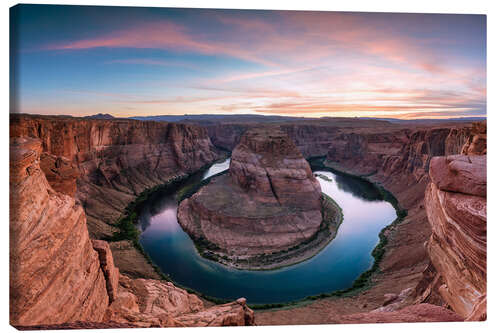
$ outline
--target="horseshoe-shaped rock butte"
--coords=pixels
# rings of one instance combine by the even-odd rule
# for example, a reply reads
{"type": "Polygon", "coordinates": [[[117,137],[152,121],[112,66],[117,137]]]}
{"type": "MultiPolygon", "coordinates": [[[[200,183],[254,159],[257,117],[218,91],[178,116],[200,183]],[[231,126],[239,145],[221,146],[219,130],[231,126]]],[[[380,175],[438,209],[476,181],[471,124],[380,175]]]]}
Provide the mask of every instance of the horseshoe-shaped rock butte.
{"type": "Polygon", "coordinates": [[[195,242],[201,255],[237,268],[250,269],[272,269],[292,264],[310,258],[333,239],[342,220],[342,215],[340,209],[333,200],[322,193],[321,188],[308,163],[288,135],[277,128],[256,128],[247,130],[233,151],[229,172],[212,178],[209,183],[192,196],[181,202],[178,211],[179,223],[195,242]]]}

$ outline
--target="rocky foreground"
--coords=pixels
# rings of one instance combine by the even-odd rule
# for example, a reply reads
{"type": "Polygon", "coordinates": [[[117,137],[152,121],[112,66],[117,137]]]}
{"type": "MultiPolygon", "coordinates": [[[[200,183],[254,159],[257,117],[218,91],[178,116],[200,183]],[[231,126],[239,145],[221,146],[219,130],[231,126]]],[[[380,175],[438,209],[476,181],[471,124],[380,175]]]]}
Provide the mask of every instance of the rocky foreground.
{"type": "Polygon", "coordinates": [[[340,220],[340,213],[336,206],[329,205],[322,196],[320,184],[313,175],[309,165],[289,137],[283,132],[274,128],[248,130],[233,151],[229,173],[216,177],[193,196],[181,202],[178,211],[178,220],[181,225],[202,249],[204,255],[210,255],[218,260],[235,267],[255,269],[274,268],[300,261],[315,254],[314,249],[320,249],[334,236],[340,220]],[[322,217],[325,209],[333,210],[334,218],[327,221],[322,217]],[[331,231],[320,233],[320,229],[329,229],[331,226],[331,231]]]}
{"type": "MultiPolygon", "coordinates": [[[[69,327],[148,327],[246,325],[253,325],[253,312],[247,307],[244,298],[224,305],[208,307],[196,296],[176,287],[172,283],[149,279],[133,279],[121,274],[114,264],[113,256],[107,242],[89,238],[84,210],[66,190],[58,191],[50,185],[41,167],[42,143],[37,138],[11,138],[10,160],[10,322],[14,326],[26,329],[39,327],[46,328],[69,327]]],[[[64,183],[70,183],[67,176],[64,183]]]]}

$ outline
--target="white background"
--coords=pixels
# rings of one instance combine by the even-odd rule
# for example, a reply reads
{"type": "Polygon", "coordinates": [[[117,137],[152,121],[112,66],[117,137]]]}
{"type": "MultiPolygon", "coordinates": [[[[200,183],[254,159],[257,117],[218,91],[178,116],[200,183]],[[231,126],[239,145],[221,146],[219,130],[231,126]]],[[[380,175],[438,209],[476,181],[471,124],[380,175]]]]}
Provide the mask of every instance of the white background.
{"type": "MultiPolygon", "coordinates": [[[[286,326],[243,328],[206,328],[201,330],[193,328],[167,329],[176,332],[201,332],[205,333],[228,332],[292,333],[313,330],[317,332],[359,332],[368,330],[372,332],[408,332],[435,331],[474,332],[478,330],[500,332],[499,277],[498,271],[499,249],[499,199],[495,196],[499,178],[495,173],[496,167],[500,167],[499,150],[499,105],[500,83],[498,78],[500,58],[499,46],[500,34],[500,20],[499,1],[473,0],[466,1],[454,0],[377,0],[373,1],[367,0],[330,1],[310,0],[305,1],[291,0],[252,0],[240,1],[218,0],[193,1],[185,0],[155,0],[135,1],[131,0],[75,1],[43,1],[29,0],[25,3],[140,6],[212,8],[312,10],[386,12],[440,13],[487,14],[488,52],[488,71],[487,75],[488,91],[487,109],[488,127],[488,171],[489,206],[488,215],[488,321],[481,323],[439,323],[340,325],[286,326]]],[[[8,177],[9,85],[9,8],[19,2],[13,1],[4,1],[0,21],[2,25],[2,64],[0,77],[2,84],[2,109],[0,113],[1,138],[0,143],[0,181],[2,213],[0,221],[1,228],[0,275],[1,280],[0,309],[0,320],[1,328],[10,331],[16,330],[9,326],[8,255],[9,230],[8,225],[8,177]]],[[[120,329],[108,332],[156,332],[150,329],[120,329]]],[[[84,332],[93,332],[98,330],[87,330],[84,332]]]]}

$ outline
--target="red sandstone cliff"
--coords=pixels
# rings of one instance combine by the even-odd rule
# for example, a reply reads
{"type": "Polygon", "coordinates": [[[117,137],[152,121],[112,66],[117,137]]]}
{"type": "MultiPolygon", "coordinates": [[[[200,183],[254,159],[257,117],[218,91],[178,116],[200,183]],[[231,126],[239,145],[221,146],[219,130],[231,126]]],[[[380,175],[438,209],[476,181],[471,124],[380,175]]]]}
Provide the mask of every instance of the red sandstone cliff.
{"type": "Polygon", "coordinates": [[[326,118],[316,121],[307,120],[273,124],[231,123],[221,123],[207,126],[207,131],[213,143],[230,151],[235,148],[244,132],[250,128],[265,126],[277,126],[288,135],[306,158],[317,156],[327,156],[327,161],[332,167],[348,173],[366,177],[375,182],[381,184],[395,194],[403,207],[408,208],[419,205],[423,199],[426,186],[429,181],[428,174],[430,159],[435,156],[459,154],[470,146],[485,148],[485,123],[460,123],[441,125],[398,125],[383,121],[367,120],[343,120],[326,118]]]}
{"type": "MultiPolygon", "coordinates": [[[[101,120],[20,115],[11,115],[10,133],[11,137],[32,137],[41,139],[43,152],[55,156],[51,158],[42,159],[42,167],[49,180],[55,179],[58,186],[67,187],[60,180],[68,176],[64,172],[65,165],[72,164],[78,169],[79,175],[76,190],[76,196],[83,206],[87,215],[90,235],[95,238],[110,237],[115,230],[112,226],[118,219],[127,205],[146,189],[165,183],[171,179],[197,170],[218,158],[218,152],[213,146],[205,130],[199,126],[156,122],[146,122],[130,120],[101,120]]],[[[67,193],[75,191],[68,188],[67,193]]]]}
{"type": "Polygon", "coordinates": [[[84,211],[72,197],[53,191],[40,167],[41,144],[39,140],[28,138],[18,138],[11,141],[10,162],[10,275],[11,324],[19,325],[54,324],[77,321],[101,321],[109,302],[104,275],[100,268],[98,255],[93,249],[87,230],[84,211]]]}
{"type": "MultiPolygon", "coordinates": [[[[323,202],[320,185],[314,176],[309,165],[287,134],[276,128],[249,129],[233,151],[229,174],[217,177],[191,197],[181,202],[178,211],[178,219],[181,226],[195,239],[204,241],[217,246],[213,253],[221,257],[229,257],[232,264],[238,267],[263,268],[265,260],[264,255],[275,255],[289,250],[310,241],[319,233],[323,220],[323,202]]],[[[297,260],[304,259],[297,255],[297,260]]],[[[276,259],[273,265],[278,265],[276,259]]]]}
{"type": "Polygon", "coordinates": [[[364,176],[377,183],[381,184],[396,195],[401,205],[406,208],[413,207],[423,199],[425,188],[429,180],[428,174],[430,161],[433,156],[440,156],[458,154],[462,151],[462,147],[473,135],[472,126],[463,126],[458,126],[416,129],[412,131],[408,129],[364,133],[359,131],[343,133],[337,136],[327,155],[327,163],[335,168],[357,175],[364,176]]]}
{"type": "MultiPolygon", "coordinates": [[[[87,229],[85,212],[73,197],[52,188],[40,166],[41,142],[35,138],[11,138],[10,165],[10,300],[11,304],[10,317],[12,325],[25,328],[42,328],[61,327],[66,323],[75,323],[67,327],[125,327],[247,325],[253,324],[253,313],[246,305],[244,299],[218,306],[206,308],[198,297],[176,287],[172,284],[157,280],[131,279],[120,274],[114,263],[113,256],[107,242],[90,240],[87,229]]],[[[68,177],[63,177],[61,189],[72,188],[68,177]]],[[[75,174],[64,168],[70,174],[75,174]]]]}
{"type": "Polygon", "coordinates": [[[436,289],[446,302],[456,312],[468,320],[486,320],[486,314],[486,155],[455,155],[446,157],[437,157],[432,159],[429,173],[432,181],[429,185],[426,192],[425,203],[429,222],[432,228],[432,234],[427,244],[427,249],[433,265],[440,278],[437,286],[429,286],[436,289]]]}

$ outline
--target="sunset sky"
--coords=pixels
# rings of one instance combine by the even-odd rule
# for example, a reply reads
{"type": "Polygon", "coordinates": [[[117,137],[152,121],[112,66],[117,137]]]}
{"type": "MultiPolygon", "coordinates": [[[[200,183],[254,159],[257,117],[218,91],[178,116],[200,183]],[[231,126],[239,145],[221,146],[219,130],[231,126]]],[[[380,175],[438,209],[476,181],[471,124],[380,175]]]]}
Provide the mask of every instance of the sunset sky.
{"type": "Polygon", "coordinates": [[[396,118],[424,118],[486,116],[486,16],[480,15],[393,14],[324,12],[216,10],[151,8],[102,7],[24,5],[11,8],[11,112],[81,116],[107,112],[117,117],[177,114],[254,114],[316,117],[327,116],[387,117],[396,118]]]}

